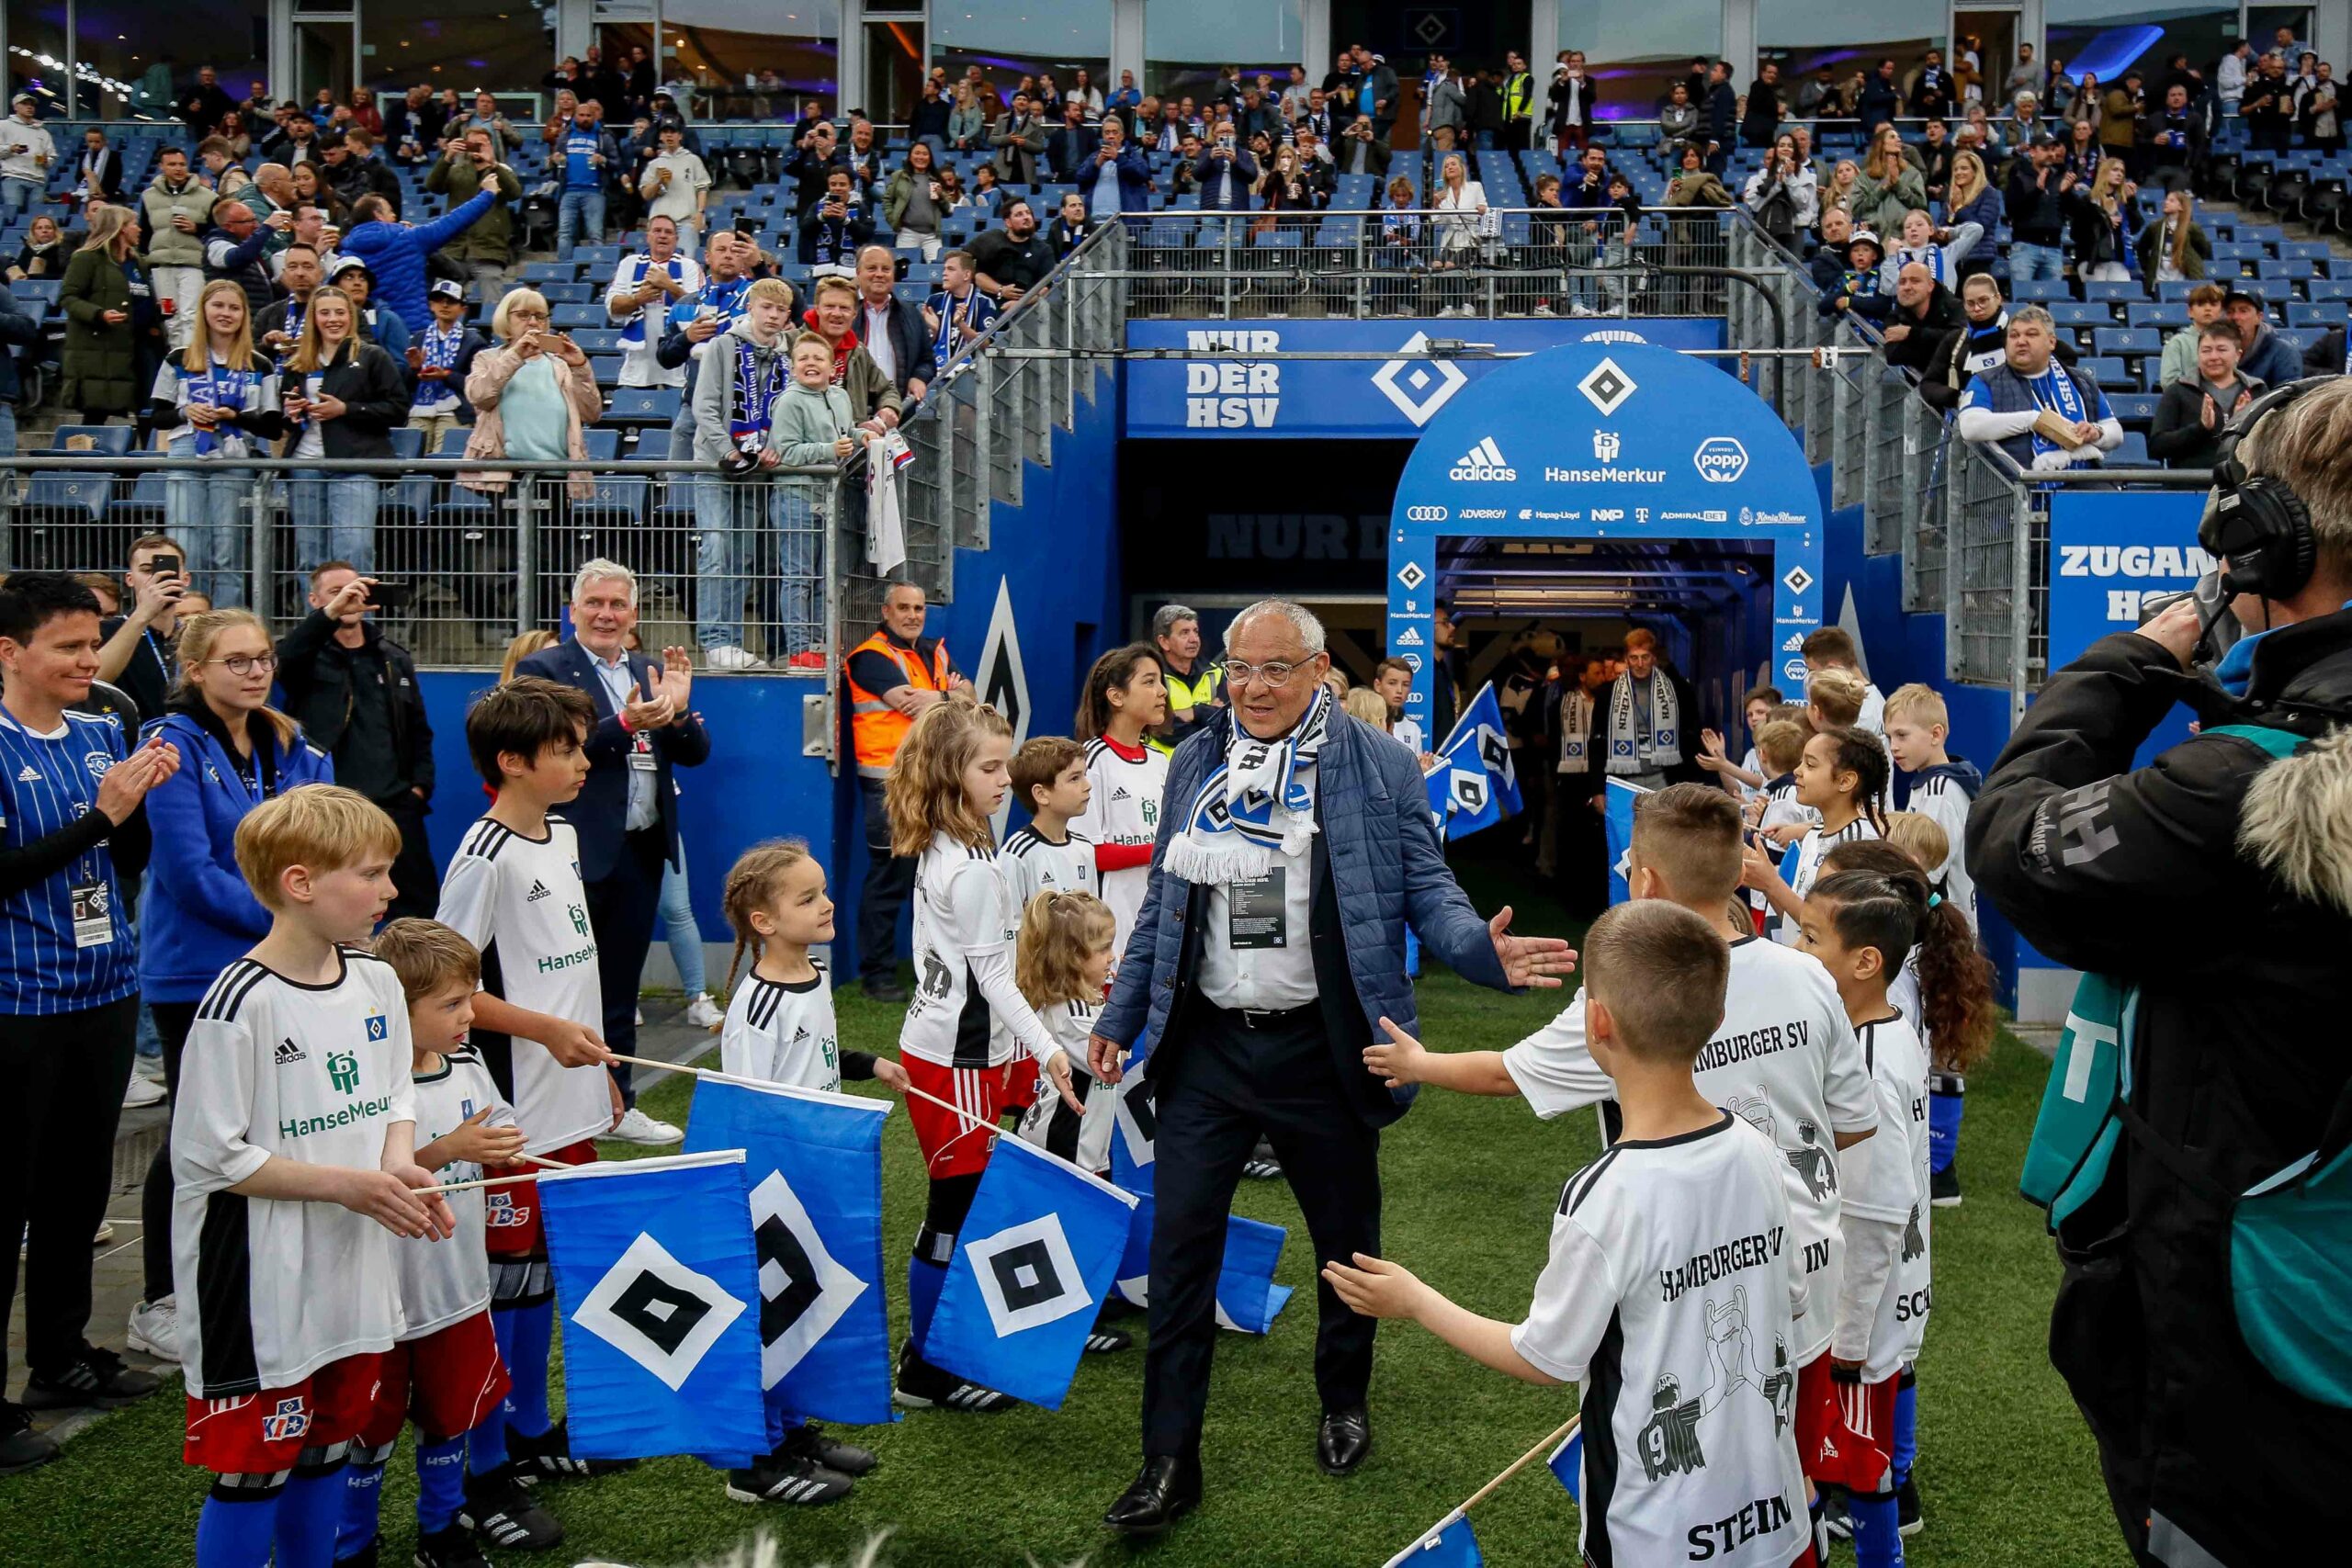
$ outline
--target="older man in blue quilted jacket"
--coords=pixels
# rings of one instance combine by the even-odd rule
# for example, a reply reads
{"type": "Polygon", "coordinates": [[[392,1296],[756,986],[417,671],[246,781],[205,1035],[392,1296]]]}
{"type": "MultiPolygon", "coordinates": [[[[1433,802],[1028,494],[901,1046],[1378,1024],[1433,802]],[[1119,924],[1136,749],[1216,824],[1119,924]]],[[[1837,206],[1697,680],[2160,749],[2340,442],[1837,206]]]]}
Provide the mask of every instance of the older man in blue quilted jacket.
{"type": "MultiPolygon", "coordinates": [[[[1484,921],[1450,876],[1414,755],[1340,710],[1321,682],[1330,665],[1321,625],[1298,604],[1267,600],[1242,611],[1227,632],[1225,667],[1230,703],[1182,742],[1171,759],[1149,886],[1089,1053],[1096,1077],[1117,1082],[1126,1046],[1153,1040],[1148,1070],[1159,1123],[1141,1473],[1103,1520],[1126,1535],[1157,1534],[1201,1500],[1199,1447],[1216,1323],[1215,1296],[1233,1190],[1261,1133],[1272,1145],[1305,1215],[1317,1260],[1379,1251],[1378,1130],[1404,1114],[1413,1090],[1388,1090],[1361,1062],[1379,1019],[1411,1032],[1417,1014],[1404,952],[1408,923],[1430,953],[1469,979],[1497,988],[1556,985],[1576,958],[1562,941],[1510,936],[1510,908],[1484,921]]],[[[1317,1461],[1335,1476],[1355,1470],[1371,1446],[1366,1399],[1375,1326],[1318,1284],[1317,1461]]]]}

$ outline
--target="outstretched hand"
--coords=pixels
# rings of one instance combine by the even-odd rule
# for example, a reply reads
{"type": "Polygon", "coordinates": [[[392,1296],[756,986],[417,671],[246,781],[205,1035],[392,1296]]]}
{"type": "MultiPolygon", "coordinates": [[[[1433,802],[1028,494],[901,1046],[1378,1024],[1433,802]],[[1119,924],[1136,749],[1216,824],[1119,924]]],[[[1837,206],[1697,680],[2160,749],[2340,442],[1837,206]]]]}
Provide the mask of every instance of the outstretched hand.
{"type": "Polygon", "coordinates": [[[1507,905],[1489,920],[1488,930],[1498,958],[1501,962],[1508,983],[1514,987],[1558,987],[1562,977],[1575,971],[1577,954],[1563,939],[1513,936],[1507,933],[1514,911],[1507,905]]]}
{"type": "Polygon", "coordinates": [[[1353,1268],[1335,1261],[1327,1264],[1320,1273],[1345,1304],[1357,1314],[1375,1318],[1408,1318],[1415,1315],[1425,1287],[1417,1276],[1400,1265],[1366,1254],[1352,1254],[1353,1268]]]}

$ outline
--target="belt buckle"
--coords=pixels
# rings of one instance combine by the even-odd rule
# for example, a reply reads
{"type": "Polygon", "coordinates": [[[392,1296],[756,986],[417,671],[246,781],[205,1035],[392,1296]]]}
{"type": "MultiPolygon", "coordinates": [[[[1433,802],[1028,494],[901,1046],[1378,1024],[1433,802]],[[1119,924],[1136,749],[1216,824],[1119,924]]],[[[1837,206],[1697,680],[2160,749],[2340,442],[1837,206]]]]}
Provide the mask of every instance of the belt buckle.
{"type": "Polygon", "coordinates": [[[1277,1016],[1281,1010],[1246,1009],[1238,1010],[1245,1026],[1254,1032],[1261,1027],[1261,1021],[1268,1021],[1277,1016]]]}

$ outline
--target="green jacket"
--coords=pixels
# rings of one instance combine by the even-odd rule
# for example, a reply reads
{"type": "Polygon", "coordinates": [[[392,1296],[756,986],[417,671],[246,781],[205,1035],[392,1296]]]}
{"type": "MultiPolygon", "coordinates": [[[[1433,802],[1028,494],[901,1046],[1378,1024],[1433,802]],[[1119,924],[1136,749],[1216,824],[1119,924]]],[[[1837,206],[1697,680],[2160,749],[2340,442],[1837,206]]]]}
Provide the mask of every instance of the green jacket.
{"type": "Polygon", "coordinates": [[[176,195],[165,191],[160,176],[141,194],[141,222],[146,243],[146,254],[151,266],[202,267],[203,262],[203,233],[210,225],[210,213],[216,198],[214,191],[197,183],[191,175],[185,188],[176,195]],[[183,209],[197,225],[193,232],[182,232],[172,224],[174,209],[183,209]]]}
{"type": "MultiPolygon", "coordinates": [[[[456,261],[510,265],[514,259],[514,212],[523,195],[520,178],[503,163],[495,165],[495,177],[503,197],[492,209],[444,246],[439,253],[456,261]]],[[[452,209],[473,197],[482,186],[481,175],[469,161],[457,162],[445,155],[429,171],[424,183],[427,192],[448,195],[452,209]]]]}
{"type": "MultiPolygon", "coordinates": [[[[768,445],[787,467],[823,466],[836,468],[841,461],[834,454],[833,442],[853,433],[854,426],[849,397],[840,388],[828,386],[819,390],[807,389],[796,378],[773,400],[768,445]]],[[[830,499],[833,482],[830,477],[811,475],[782,475],[776,481],[821,503],[830,499]]]]}
{"type": "Polygon", "coordinates": [[[1870,228],[1881,236],[1883,248],[1890,252],[1899,242],[1903,221],[1911,209],[1927,209],[1928,203],[1921,172],[1905,161],[1896,171],[1893,181],[1883,185],[1864,172],[1859,173],[1849,195],[1849,207],[1856,228],[1870,228]]]}
{"type": "Polygon", "coordinates": [[[73,254],[62,278],[62,301],[68,319],[61,362],[61,400],[65,407],[86,413],[133,412],[141,400],[137,374],[136,329],[130,319],[111,325],[99,319],[106,310],[131,312],[133,304],[127,270],[103,250],[85,249],[73,254]]]}

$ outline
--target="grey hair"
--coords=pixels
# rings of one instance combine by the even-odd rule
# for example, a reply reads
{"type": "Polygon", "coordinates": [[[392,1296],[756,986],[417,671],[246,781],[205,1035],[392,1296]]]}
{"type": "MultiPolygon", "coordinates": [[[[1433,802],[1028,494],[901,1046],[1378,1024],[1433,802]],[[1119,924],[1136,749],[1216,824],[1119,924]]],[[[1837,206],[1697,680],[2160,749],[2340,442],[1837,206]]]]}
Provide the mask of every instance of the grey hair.
{"type": "Polygon", "coordinates": [[[571,594],[575,604],[589,583],[604,581],[618,581],[627,584],[631,606],[636,605],[638,595],[638,581],[632,570],[625,565],[605,558],[595,558],[584,562],[576,571],[571,594]]]}
{"type": "Polygon", "coordinates": [[[2055,321],[2051,313],[2038,305],[2027,304],[2009,311],[2009,323],[2013,327],[2021,323],[2038,324],[2055,337],[2055,321]]]}
{"type": "Polygon", "coordinates": [[[1227,628],[1227,638],[1229,645],[1234,630],[1245,622],[1261,615],[1276,616],[1285,621],[1296,634],[1308,657],[1326,651],[1325,630],[1318,618],[1304,606],[1294,602],[1277,598],[1269,598],[1251,604],[1239,612],[1227,628]]]}
{"type": "Polygon", "coordinates": [[[1152,618],[1150,632],[1155,640],[1164,638],[1171,635],[1177,626],[1187,620],[1195,621],[1199,619],[1197,612],[1190,606],[1179,604],[1169,604],[1159,609],[1152,618]]]}

